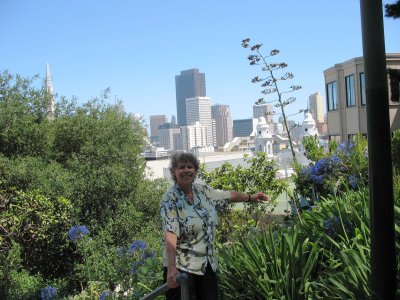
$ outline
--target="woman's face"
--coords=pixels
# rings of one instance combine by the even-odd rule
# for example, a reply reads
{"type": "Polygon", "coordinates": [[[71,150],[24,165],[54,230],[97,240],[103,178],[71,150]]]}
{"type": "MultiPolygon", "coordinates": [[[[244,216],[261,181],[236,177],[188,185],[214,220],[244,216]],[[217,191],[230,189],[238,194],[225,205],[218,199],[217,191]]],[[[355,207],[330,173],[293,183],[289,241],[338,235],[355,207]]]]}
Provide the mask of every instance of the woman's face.
{"type": "Polygon", "coordinates": [[[196,172],[193,164],[189,162],[185,162],[187,163],[179,163],[175,171],[176,181],[176,182],[179,186],[183,186],[190,185],[194,180],[196,176],[196,172]]]}

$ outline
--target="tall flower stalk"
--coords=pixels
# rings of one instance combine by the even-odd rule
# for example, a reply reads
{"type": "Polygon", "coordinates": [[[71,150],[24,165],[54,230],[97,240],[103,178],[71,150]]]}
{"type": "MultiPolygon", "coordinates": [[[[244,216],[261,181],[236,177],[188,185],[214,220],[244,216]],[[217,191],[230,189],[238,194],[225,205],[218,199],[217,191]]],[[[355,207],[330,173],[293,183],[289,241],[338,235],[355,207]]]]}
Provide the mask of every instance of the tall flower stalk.
{"type": "MultiPolygon", "coordinates": [[[[266,102],[263,97],[257,100],[256,105],[277,102],[274,106],[280,108],[284,123],[285,128],[287,132],[290,147],[292,154],[294,166],[297,167],[298,163],[295,155],[291,133],[292,128],[289,128],[287,116],[284,108],[295,101],[295,97],[284,98],[284,94],[290,93],[302,88],[298,85],[292,85],[289,90],[283,91],[282,92],[278,84],[279,81],[285,81],[289,79],[293,79],[294,75],[290,72],[286,72],[281,76],[276,75],[276,71],[285,69],[288,65],[285,63],[268,63],[267,58],[278,55],[280,50],[274,49],[270,51],[269,55],[262,54],[260,50],[263,44],[257,44],[251,45],[249,38],[242,40],[242,47],[250,49],[253,54],[249,55],[248,58],[250,65],[258,65],[262,66],[262,71],[267,73],[267,76],[261,78],[257,76],[252,79],[252,83],[261,83],[262,90],[261,93],[265,95],[274,94],[278,95],[278,99],[266,102]]],[[[303,112],[305,110],[300,110],[299,113],[303,112]]]]}

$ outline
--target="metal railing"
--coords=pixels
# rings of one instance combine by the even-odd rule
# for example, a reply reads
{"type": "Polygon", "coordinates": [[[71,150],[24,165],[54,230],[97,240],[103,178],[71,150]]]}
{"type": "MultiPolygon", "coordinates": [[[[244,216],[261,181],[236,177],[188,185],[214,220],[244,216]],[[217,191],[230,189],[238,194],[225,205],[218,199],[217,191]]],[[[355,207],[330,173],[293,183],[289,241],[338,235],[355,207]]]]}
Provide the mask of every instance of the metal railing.
{"type": "MultiPolygon", "coordinates": [[[[181,290],[181,300],[190,300],[189,282],[188,278],[189,280],[188,274],[184,273],[181,273],[175,277],[176,281],[180,284],[181,290]]],[[[140,299],[141,300],[149,300],[154,299],[158,296],[162,295],[163,294],[170,289],[166,283],[161,286],[157,288],[150,293],[140,299]]]]}

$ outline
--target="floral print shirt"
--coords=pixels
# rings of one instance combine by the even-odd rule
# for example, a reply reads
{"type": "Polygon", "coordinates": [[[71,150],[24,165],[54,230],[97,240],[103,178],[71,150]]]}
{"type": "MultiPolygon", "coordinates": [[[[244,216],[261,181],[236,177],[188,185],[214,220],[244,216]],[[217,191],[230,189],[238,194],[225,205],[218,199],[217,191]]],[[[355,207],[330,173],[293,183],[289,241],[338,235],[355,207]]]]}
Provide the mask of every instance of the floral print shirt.
{"type": "MultiPolygon", "coordinates": [[[[207,263],[209,263],[214,271],[216,271],[217,263],[214,244],[215,238],[215,228],[218,223],[217,210],[225,209],[228,205],[231,198],[231,191],[218,190],[202,184],[193,183],[192,187],[193,197],[193,204],[190,203],[187,197],[177,184],[172,187],[164,194],[160,205],[160,209],[162,220],[163,232],[169,231],[177,235],[176,256],[176,268],[194,274],[204,275],[207,263]]],[[[164,266],[167,266],[165,247],[164,248],[164,266]]]]}

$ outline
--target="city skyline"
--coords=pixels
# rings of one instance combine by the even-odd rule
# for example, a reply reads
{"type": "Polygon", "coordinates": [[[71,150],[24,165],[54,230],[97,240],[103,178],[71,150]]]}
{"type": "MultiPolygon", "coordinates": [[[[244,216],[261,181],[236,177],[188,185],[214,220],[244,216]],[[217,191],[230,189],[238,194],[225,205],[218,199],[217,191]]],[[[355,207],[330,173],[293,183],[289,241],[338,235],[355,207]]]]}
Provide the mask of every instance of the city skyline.
{"type": "MultiPolygon", "coordinates": [[[[175,76],[181,71],[196,68],[206,75],[208,97],[212,98],[212,103],[229,105],[233,120],[251,118],[253,104],[261,95],[259,86],[251,83],[251,78],[261,74],[260,68],[249,66],[247,59],[249,51],[241,47],[241,39],[251,38],[252,42],[263,43],[266,51],[276,48],[282,52],[275,58],[288,64],[287,70],[295,74],[291,84],[301,85],[302,89],[293,94],[298,100],[287,108],[290,114],[306,107],[309,95],[320,92],[326,107],[326,97],[323,71],[338,62],[362,56],[362,39],[359,0],[295,1],[273,1],[256,0],[250,5],[242,1],[214,1],[206,0],[197,3],[180,0],[166,2],[148,1],[136,1],[118,2],[106,0],[69,1],[63,0],[56,1],[44,0],[29,1],[17,0],[3,0],[0,4],[0,32],[4,47],[0,47],[0,69],[29,78],[38,73],[44,80],[46,62],[50,65],[54,90],[58,98],[64,96],[70,99],[74,96],[78,96],[78,103],[86,102],[111,87],[110,102],[122,100],[126,112],[143,115],[148,126],[149,116],[164,114],[170,118],[176,114],[175,76]]],[[[388,53],[400,52],[400,28],[398,20],[384,18],[386,49],[388,53]]],[[[300,121],[303,115],[292,117],[300,121]]],[[[383,1],[384,5],[394,1],[383,1]]]]}

